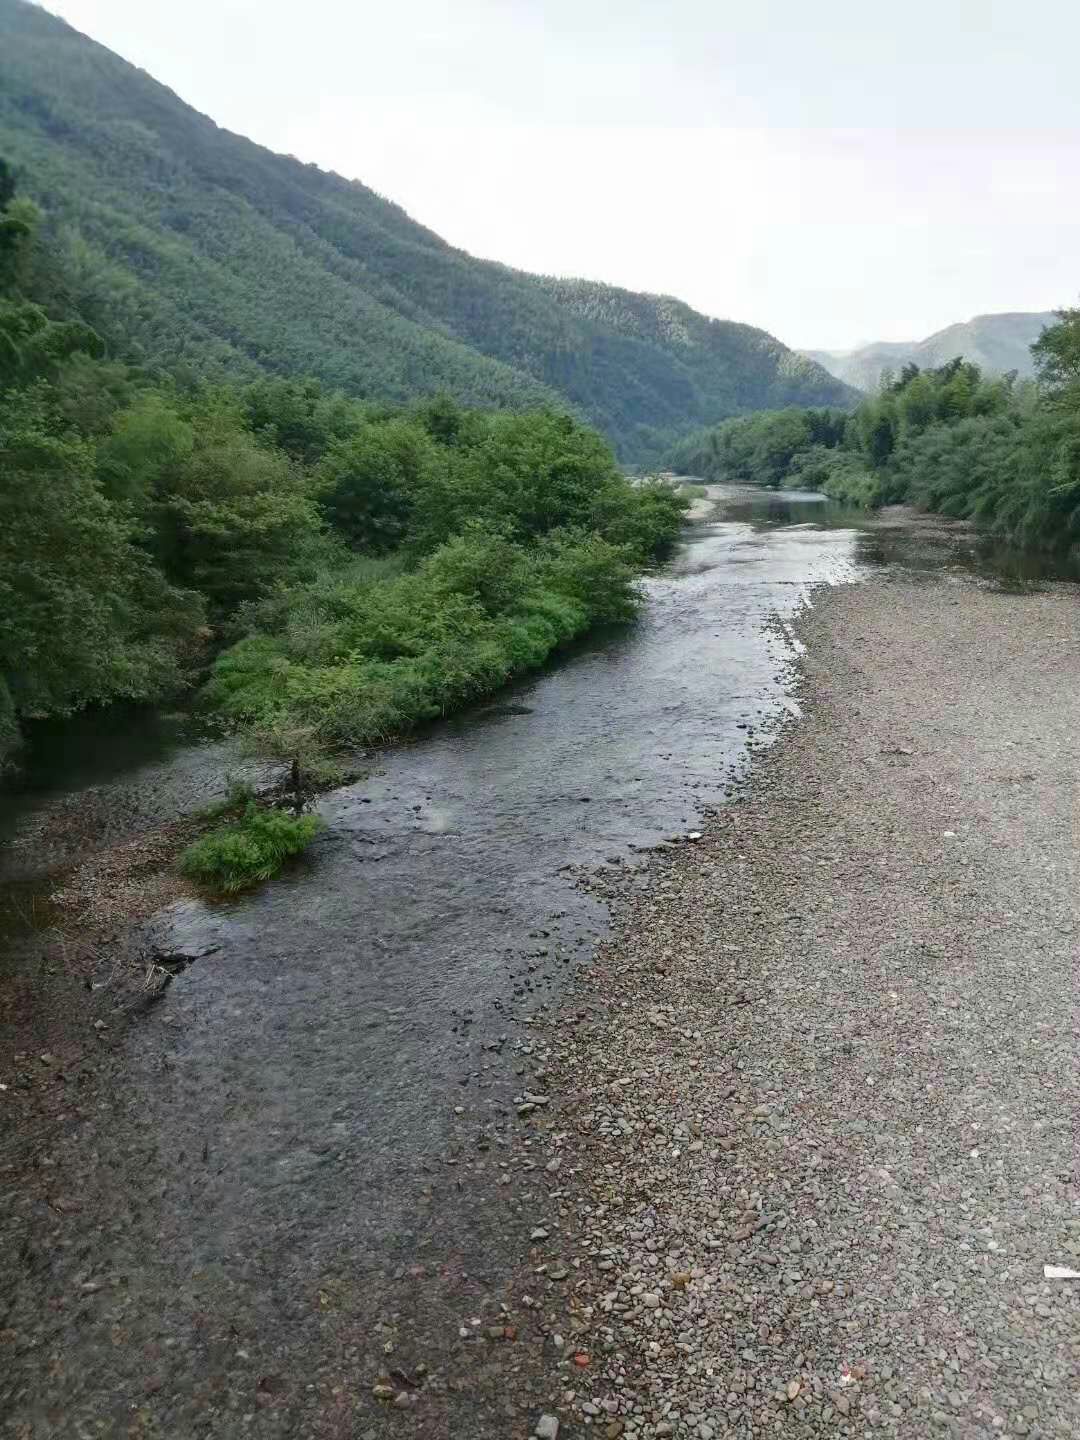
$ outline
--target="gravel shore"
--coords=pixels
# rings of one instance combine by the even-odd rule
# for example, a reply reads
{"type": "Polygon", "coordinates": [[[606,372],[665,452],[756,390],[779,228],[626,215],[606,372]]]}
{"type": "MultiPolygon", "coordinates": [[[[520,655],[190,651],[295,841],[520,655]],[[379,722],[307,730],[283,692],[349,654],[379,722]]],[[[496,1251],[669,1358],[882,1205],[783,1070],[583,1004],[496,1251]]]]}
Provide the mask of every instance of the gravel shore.
{"type": "Polygon", "coordinates": [[[760,762],[746,799],[722,811],[699,840],[657,864],[647,888],[627,881],[616,935],[581,982],[574,1010],[538,1044],[553,1219],[537,1232],[534,1259],[557,1392],[539,1431],[682,1440],[766,1435],[1061,1436],[1080,1434],[1080,1282],[1044,1278],[1043,1265],[1080,1266],[1076,952],[1078,927],[1076,722],[1080,714],[1080,613],[1073,588],[1012,596],[957,578],[926,584],[907,576],[828,592],[802,622],[805,715],[760,762]]]}

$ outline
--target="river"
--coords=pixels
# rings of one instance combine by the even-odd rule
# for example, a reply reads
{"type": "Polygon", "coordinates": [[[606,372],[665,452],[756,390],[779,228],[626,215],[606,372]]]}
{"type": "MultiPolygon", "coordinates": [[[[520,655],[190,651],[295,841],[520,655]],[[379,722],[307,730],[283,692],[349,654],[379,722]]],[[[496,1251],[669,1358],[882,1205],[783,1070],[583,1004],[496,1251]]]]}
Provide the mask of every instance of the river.
{"type": "MultiPolygon", "coordinates": [[[[690,527],[671,564],[650,580],[640,623],[590,640],[492,702],[379,755],[369,777],[320,801],[327,827],[303,862],[254,894],[219,906],[184,900],[154,923],[159,943],[202,955],[96,1068],[37,1147],[12,1144],[15,1168],[49,1166],[50,1180],[23,1188],[4,1225],[25,1260],[14,1278],[6,1325],[26,1339],[15,1369],[15,1410],[32,1415],[48,1356],[63,1356],[49,1391],[72,1428],[148,1412],[144,1434],[237,1434],[238,1413],[261,1411],[266,1434],[317,1434],[342,1376],[364,1366],[379,1335],[410,1329],[413,1361],[454,1342],[466,1306],[482,1313],[536,1218],[527,1175],[504,1185],[499,1163],[524,1092],[538,1083],[528,1066],[535,1022],[554,1013],[565,977],[605,931],[604,875],[642,866],[653,847],[680,843],[738,787],[751,752],[795,706],[787,622],[820,585],[850,583],[885,563],[939,570],[972,561],[960,547],[921,547],[904,527],[864,529],[859,518],[809,494],[777,496],[711,486],[712,515],[690,527]]],[[[72,858],[39,843],[51,815],[76,806],[130,829],[210,798],[232,758],[220,744],[186,742],[178,725],[158,722],[106,747],[68,739],[34,770],[36,786],[12,812],[8,873],[25,886],[31,855],[56,865],[72,858]]],[[[99,844],[114,838],[104,818],[89,828],[99,844]]]]}

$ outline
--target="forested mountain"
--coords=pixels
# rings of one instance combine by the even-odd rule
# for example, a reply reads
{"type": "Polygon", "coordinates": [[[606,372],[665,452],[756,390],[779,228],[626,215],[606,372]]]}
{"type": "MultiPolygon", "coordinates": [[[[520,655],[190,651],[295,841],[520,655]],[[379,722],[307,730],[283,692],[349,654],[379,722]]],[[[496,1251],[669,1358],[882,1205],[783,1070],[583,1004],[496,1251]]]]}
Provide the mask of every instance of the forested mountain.
{"type": "Polygon", "coordinates": [[[118,358],[172,366],[179,362],[204,375],[309,374],[355,395],[399,401],[441,389],[467,403],[489,405],[567,404],[605,430],[626,458],[651,454],[681,431],[752,409],[790,405],[845,405],[853,397],[843,384],[763,331],[702,316],[674,299],[636,294],[592,283],[545,279],[472,258],[413,221],[402,209],[362,185],[269,151],[219,127],[144,73],[26,0],[0,0],[0,153],[15,164],[21,192],[41,203],[66,282],[69,311],[92,323],[118,358]]]}
{"type": "Polygon", "coordinates": [[[887,370],[897,373],[908,363],[916,364],[922,369],[934,369],[960,357],[976,365],[989,374],[1003,375],[1015,370],[1021,378],[1030,378],[1034,373],[1030,349],[1045,327],[1056,322],[1053,312],[1014,312],[977,316],[967,322],[951,325],[918,342],[877,342],[849,351],[808,350],[799,352],[851,386],[869,392],[877,390],[882,374],[887,370]]]}

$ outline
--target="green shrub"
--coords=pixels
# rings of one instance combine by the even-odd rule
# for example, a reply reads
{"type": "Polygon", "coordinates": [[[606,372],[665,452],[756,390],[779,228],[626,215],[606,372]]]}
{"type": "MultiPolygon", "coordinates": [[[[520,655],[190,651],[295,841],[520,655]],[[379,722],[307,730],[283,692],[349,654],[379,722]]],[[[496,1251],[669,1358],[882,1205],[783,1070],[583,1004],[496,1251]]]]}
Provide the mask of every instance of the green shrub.
{"type": "Polygon", "coordinates": [[[187,847],[180,857],[180,866],[184,874],[223,894],[233,894],[276,875],[289,858],[302,852],[322,827],[323,821],[317,816],[291,816],[278,809],[267,809],[250,802],[239,820],[210,832],[187,847]]]}
{"type": "Polygon", "coordinates": [[[198,818],[207,823],[212,822],[245,810],[256,799],[256,792],[249,783],[227,778],[227,783],[225,796],[198,812],[198,818]]]}
{"type": "Polygon", "coordinates": [[[302,734],[330,749],[345,749],[393,738],[497,690],[514,676],[542,665],[556,649],[595,624],[631,619],[639,602],[632,552],[589,533],[556,531],[531,544],[513,543],[503,534],[473,526],[434,551],[414,571],[381,579],[351,574],[351,583],[327,574],[312,585],[291,591],[286,605],[261,607],[256,617],[273,631],[251,634],[220,655],[203,696],[228,721],[270,735],[302,734]]]}
{"type": "Polygon", "coordinates": [[[865,508],[872,508],[882,503],[882,487],[880,478],[874,474],[855,456],[841,452],[837,456],[821,488],[827,496],[842,503],[865,508]]]}

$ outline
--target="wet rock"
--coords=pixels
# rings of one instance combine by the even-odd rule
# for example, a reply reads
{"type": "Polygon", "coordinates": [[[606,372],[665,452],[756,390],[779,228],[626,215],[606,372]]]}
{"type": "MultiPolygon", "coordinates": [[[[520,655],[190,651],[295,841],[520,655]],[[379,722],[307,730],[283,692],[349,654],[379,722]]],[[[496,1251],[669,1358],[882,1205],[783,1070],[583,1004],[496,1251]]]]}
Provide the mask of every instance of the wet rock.
{"type": "Polygon", "coordinates": [[[173,903],[153,917],[143,928],[140,948],[146,960],[174,976],[181,973],[192,964],[216,954],[222,947],[222,920],[200,901],[182,900],[173,903]]]}

